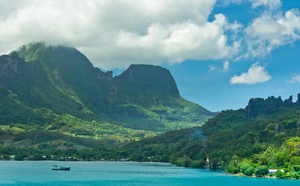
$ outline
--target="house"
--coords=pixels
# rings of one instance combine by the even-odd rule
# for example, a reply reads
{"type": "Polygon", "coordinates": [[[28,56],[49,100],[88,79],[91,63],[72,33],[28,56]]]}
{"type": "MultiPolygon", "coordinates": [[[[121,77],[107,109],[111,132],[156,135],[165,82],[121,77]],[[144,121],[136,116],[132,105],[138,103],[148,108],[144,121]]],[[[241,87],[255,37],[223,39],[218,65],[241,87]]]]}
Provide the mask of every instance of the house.
{"type": "MultiPolygon", "coordinates": [[[[277,169],[269,169],[269,174],[274,174],[279,170],[277,169]]],[[[284,173],[285,171],[281,169],[280,171],[279,169],[280,172],[284,173]]]]}
{"type": "Polygon", "coordinates": [[[15,160],[15,155],[10,155],[9,158],[10,156],[10,160],[15,160]]]}

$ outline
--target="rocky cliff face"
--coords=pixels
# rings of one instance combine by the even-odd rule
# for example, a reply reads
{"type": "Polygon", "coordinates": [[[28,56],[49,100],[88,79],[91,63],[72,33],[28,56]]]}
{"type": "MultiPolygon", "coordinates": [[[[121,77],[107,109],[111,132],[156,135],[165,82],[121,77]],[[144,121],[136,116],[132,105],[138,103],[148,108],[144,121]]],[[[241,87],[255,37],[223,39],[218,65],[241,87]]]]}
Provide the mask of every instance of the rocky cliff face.
{"type": "Polygon", "coordinates": [[[246,108],[245,107],[246,115],[250,117],[255,117],[261,114],[271,114],[276,112],[279,111],[280,108],[285,107],[299,107],[300,105],[300,94],[298,94],[298,99],[294,104],[291,96],[287,99],[283,101],[281,97],[276,98],[273,96],[268,97],[267,99],[259,98],[251,98],[246,108]]]}
{"type": "Polygon", "coordinates": [[[17,54],[15,54],[10,56],[8,55],[1,56],[0,60],[0,79],[2,82],[3,83],[8,79],[16,78],[20,73],[22,67],[21,63],[22,65],[23,60],[18,57],[17,54]]]}

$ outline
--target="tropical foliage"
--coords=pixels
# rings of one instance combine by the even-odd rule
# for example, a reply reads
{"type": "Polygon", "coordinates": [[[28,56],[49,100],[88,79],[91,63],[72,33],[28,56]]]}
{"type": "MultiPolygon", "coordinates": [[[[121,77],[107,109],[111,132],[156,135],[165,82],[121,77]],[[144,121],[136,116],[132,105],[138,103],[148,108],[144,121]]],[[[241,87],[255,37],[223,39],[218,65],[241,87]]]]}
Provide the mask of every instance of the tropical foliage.
{"type": "Polygon", "coordinates": [[[291,97],[283,102],[280,98],[270,97],[266,100],[261,98],[252,98],[245,109],[223,111],[216,115],[200,106],[185,100],[180,96],[175,82],[167,69],[146,65],[133,65],[120,75],[114,78],[110,72],[105,73],[93,67],[86,57],[75,49],[64,47],[54,47],[39,43],[24,46],[9,55],[0,56],[0,151],[1,159],[9,159],[13,158],[17,160],[28,159],[37,160],[69,157],[73,160],[121,160],[169,162],[179,166],[201,168],[220,168],[229,173],[238,173],[250,176],[275,176],[281,178],[300,179],[300,95],[294,104],[291,97]]]}
{"type": "Polygon", "coordinates": [[[284,105],[276,112],[259,114],[255,117],[248,115],[248,109],[241,109],[236,111],[230,110],[224,111],[207,121],[203,127],[186,130],[173,131],[150,139],[147,139],[131,144],[128,149],[130,155],[135,154],[130,159],[141,161],[167,161],[181,166],[192,167],[201,167],[220,168],[224,169],[229,173],[241,173],[248,176],[276,176],[282,178],[299,178],[300,154],[300,146],[299,142],[300,130],[300,126],[298,118],[300,111],[295,103],[294,104],[289,107],[284,105]],[[269,169],[276,170],[275,173],[269,174],[269,169]],[[195,132],[201,137],[195,139],[195,132]]]}

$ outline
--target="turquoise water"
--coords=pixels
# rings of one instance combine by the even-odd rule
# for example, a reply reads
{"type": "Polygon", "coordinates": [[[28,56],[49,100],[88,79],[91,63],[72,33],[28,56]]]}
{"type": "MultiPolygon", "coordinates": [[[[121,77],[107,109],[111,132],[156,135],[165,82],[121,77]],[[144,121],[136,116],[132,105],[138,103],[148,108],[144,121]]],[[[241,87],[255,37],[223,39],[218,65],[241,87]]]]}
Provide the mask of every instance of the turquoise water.
{"type": "Polygon", "coordinates": [[[269,186],[281,186],[285,185],[292,186],[300,186],[300,181],[294,180],[286,180],[255,178],[249,178],[225,175],[223,172],[204,170],[183,168],[168,164],[162,163],[148,163],[126,162],[69,162],[65,163],[61,162],[43,161],[0,161],[0,186],[54,186],[54,185],[61,186],[94,186],[98,185],[105,186],[132,186],[136,185],[151,186],[162,186],[167,185],[182,186],[180,185],[192,186],[196,185],[207,186],[228,185],[233,186],[254,186],[258,185],[269,186]],[[72,167],[70,171],[52,171],[50,167],[54,164],[65,165],[72,167]]]}

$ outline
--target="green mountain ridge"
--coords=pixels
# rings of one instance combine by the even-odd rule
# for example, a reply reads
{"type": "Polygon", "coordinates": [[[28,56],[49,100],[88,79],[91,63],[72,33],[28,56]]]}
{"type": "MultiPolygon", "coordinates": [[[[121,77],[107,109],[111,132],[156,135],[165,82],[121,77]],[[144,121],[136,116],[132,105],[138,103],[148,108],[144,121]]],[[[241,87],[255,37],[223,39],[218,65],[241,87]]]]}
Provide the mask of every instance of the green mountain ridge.
{"type": "MultiPolygon", "coordinates": [[[[76,49],[71,47],[47,45],[43,43],[32,43],[21,47],[7,55],[0,56],[0,90],[1,94],[0,113],[0,125],[4,134],[10,135],[16,139],[21,139],[24,133],[35,131],[48,132],[49,140],[55,140],[57,134],[87,139],[98,140],[98,144],[109,142],[117,144],[132,140],[136,140],[159,133],[175,129],[186,128],[202,125],[209,118],[215,114],[196,104],[188,101],[180,96],[176,83],[168,70],[159,66],[145,65],[132,65],[119,76],[113,77],[111,72],[103,72],[99,69],[94,67],[86,57],[76,49]]],[[[32,141],[31,146],[36,142],[32,141]]]]}
{"type": "MultiPolygon", "coordinates": [[[[126,146],[128,154],[132,160],[143,161],[149,161],[149,156],[151,161],[159,161],[170,162],[180,166],[202,168],[206,166],[213,168],[220,168],[224,169],[229,173],[240,173],[250,176],[254,175],[259,176],[263,176],[267,175],[269,169],[283,170],[276,173],[276,177],[300,179],[300,123],[299,119],[300,111],[300,107],[299,102],[300,94],[298,94],[298,100],[293,104],[292,97],[283,101],[280,97],[276,98],[272,96],[266,99],[260,98],[253,98],[249,100],[249,104],[244,109],[223,111],[211,118],[201,127],[197,127],[190,130],[183,130],[173,131],[151,138],[132,143],[126,146]],[[197,135],[194,134],[197,130],[197,135]]],[[[275,174],[270,174],[270,176],[275,176],[275,174]]]]}

